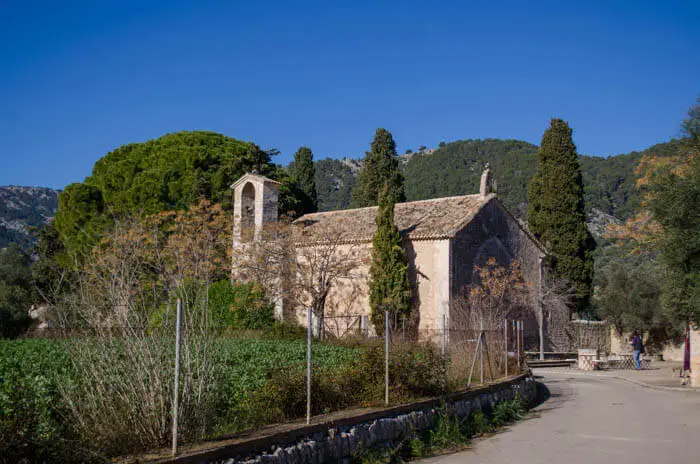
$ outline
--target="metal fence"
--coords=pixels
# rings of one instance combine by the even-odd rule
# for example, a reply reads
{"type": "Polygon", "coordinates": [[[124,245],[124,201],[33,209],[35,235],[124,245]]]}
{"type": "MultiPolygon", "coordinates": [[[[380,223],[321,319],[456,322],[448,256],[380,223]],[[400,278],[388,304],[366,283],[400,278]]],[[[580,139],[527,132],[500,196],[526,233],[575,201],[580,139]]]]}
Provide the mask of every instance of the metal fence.
{"type": "MultiPolygon", "coordinates": [[[[372,378],[372,396],[366,399],[372,402],[379,400],[379,385],[383,383],[383,403],[388,406],[399,402],[397,380],[409,377],[430,378],[430,395],[443,394],[493,382],[520,373],[524,367],[523,332],[523,321],[504,320],[469,328],[449,324],[445,316],[426,327],[416,329],[406,322],[393,323],[386,311],[384,324],[377,324],[377,331],[366,316],[354,315],[326,317],[323,321],[322,337],[314,337],[315,322],[310,309],[306,314],[306,357],[305,361],[306,399],[306,422],[310,422],[314,411],[321,409],[318,403],[314,409],[314,387],[321,377],[329,374],[322,370],[314,369],[314,339],[325,338],[328,343],[369,344],[366,353],[370,353],[376,378],[372,378]],[[421,359],[406,363],[407,354],[421,359]]],[[[177,454],[178,438],[183,436],[182,428],[187,429],[187,420],[183,419],[192,408],[192,402],[188,403],[187,390],[193,378],[188,366],[199,361],[216,362],[209,351],[193,352],[192,348],[194,332],[203,332],[200,327],[189,324],[181,304],[178,300],[174,320],[153,333],[149,327],[129,327],[129,331],[118,325],[89,329],[53,330],[56,337],[101,337],[106,340],[114,337],[121,338],[115,346],[122,346],[121,342],[133,339],[133,351],[144,350],[142,359],[158,359],[163,368],[159,384],[169,399],[162,401],[166,406],[172,429],[172,454],[177,454]]],[[[230,336],[223,328],[206,326],[204,339],[209,341],[230,336]]],[[[324,383],[337,382],[337,377],[323,377],[324,383]]],[[[295,397],[296,404],[302,406],[302,397],[295,397]]],[[[304,414],[299,408],[294,417],[304,414]]],[[[410,398],[417,398],[419,394],[411,393],[410,398]]],[[[303,372],[295,371],[300,380],[303,372]]],[[[156,413],[162,416],[164,411],[160,410],[156,413]]],[[[295,327],[296,335],[301,330],[295,327]]],[[[207,364],[207,369],[215,367],[207,364]]]]}
{"type": "MultiPolygon", "coordinates": [[[[404,320],[396,322],[391,321],[387,310],[382,329],[376,330],[365,315],[326,316],[323,320],[323,337],[334,339],[353,337],[370,340],[382,340],[385,345],[385,404],[390,405],[389,384],[392,350],[394,346],[408,343],[430,345],[439,350],[442,366],[442,379],[443,391],[469,387],[475,384],[486,384],[520,372],[524,366],[524,323],[520,320],[509,320],[493,321],[489,324],[481,323],[478,328],[455,327],[449,323],[447,317],[443,316],[438,323],[426,328],[414,328],[404,320]]],[[[314,335],[318,335],[317,321],[309,309],[307,316],[307,336],[309,353],[311,352],[311,340],[314,335]]],[[[312,355],[308,359],[307,371],[310,377],[310,366],[312,355]]]]}

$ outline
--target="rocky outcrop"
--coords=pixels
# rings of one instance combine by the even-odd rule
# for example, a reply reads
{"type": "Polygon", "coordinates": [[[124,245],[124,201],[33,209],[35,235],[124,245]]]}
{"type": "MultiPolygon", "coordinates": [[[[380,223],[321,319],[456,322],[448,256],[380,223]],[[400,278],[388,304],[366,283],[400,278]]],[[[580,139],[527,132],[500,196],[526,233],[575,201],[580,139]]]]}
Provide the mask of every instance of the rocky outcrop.
{"type": "Polygon", "coordinates": [[[607,228],[611,225],[622,225],[623,221],[609,214],[603,212],[593,207],[588,214],[586,223],[589,231],[594,238],[599,241],[603,239],[607,228]]]}
{"type": "Polygon", "coordinates": [[[35,242],[35,238],[31,232],[31,228],[39,228],[45,225],[52,219],[58,208],[58,196],[60,191],[48,188],[38,187],[4,186],[0,188],[0,248],[6,247],[11,243],[16,243],[26,250],[30,250],[35,242]]]}

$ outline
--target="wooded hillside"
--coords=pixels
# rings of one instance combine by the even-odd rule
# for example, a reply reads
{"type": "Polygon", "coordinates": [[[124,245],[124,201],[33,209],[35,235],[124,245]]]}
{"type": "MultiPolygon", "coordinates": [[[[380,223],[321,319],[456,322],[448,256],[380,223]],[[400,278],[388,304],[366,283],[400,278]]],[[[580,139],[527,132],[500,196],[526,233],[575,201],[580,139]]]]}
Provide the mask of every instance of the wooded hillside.
{"type": "MultiPolygon", "coordinates": [[[[524,218],[527,209],[526,188],[529,180],[535,172],[537,160],[537,146],[523,141],[492,139],[477,139],[452,142],[429,153],[412,155],[404,164],[405,186],[408,201],[474,193],[478,192],[478,183],[485,164],[490,163],[498,194],[512,211],[524,218]]],[[[595,209],[620,219],[627,219],[633,215],[640,202],[639,192],[635,188],[635,169],[644,154],[667,156],[678,153],[679,141],[673,140],[649,148],[641,152],[636,152],[604,158],[584,155],[580,157],[584,180],[586,209],[589,214],[595,209]]],[[[316,183],[319,194],[319,207],[322,211],[349,207],[349,191],[354,183],[350,160],[335,160],[327,159],[316,162],[316,183]]]]}
{"type": "MultiPolygon", "coordinates": [[[[239,177],[252,169],[282,181],[280,212],[294,209],[294,197],[285,183],[286,169],[272,163],[271,155],[250,142],[243,142],[217,133],[197,131],[173,133],[147,142],[125,145],[109,153],[96,162],[93,172],[83,183],[72,184],[66,188],[57,226],[70,246],[78,247],[90,233],[97,234],[109,216],[137,212],[149,213],[186,206],[202,199],[222,203],[226,209],[231,201],[229,185],[239,177]]],[[[537,147],[524,141],[492,139],[454,141],[434,150],[426,150],[401,159],[407,201],[475,193],[485,164],[490,163],[498,194],[512,211],[524,218],[527,210],[526,187],[536,168],[537,147]]],[[[608,157],[580,156],[588,217],[607,215],[623,220],[633,216],[640,203],[640,195],[635,186],[635,169],[643,155],[669,156],[679,153],[679,140],[673,140],[642,151],[608,157]]],[[[3,201],[0,210],[0,248],[14,241],[29,250],[35,242],[27,227],[44,225],[56,212],[58,192],[50,189],[35,189],[19,187],[3,187],[0,194],[3,201]]],[[[326,159],[315,160],[315,177],[319,210],[324,211],[348,208],[362,161],[354,159],[326,159]]]]}

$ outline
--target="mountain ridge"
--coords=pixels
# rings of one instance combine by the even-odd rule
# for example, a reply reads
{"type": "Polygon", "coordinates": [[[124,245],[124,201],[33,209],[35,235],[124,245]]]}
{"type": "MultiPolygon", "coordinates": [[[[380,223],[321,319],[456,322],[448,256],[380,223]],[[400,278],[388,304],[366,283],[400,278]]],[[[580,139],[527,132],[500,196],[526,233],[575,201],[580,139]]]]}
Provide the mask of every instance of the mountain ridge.
{"type": "MultiPolygon", "coordinates": [[[[485,164],[489,164],[494,175],[494,183],[498,194],[511,211],[523,219],[527,214],[526,190],[528,182],[536,170],[538,146],[521,140],[489,138],[460,140],[445,144],[440,147],[400,156],[405,177],[406,193],[408,201],[474,193],[478,190],[478,183],[485,164]]],[[[635,186],[636,178],[634,170],[643,156],[649,154],[663,156],[676,155],[680,141],[673,139],[639,151],[604,157],[580,155],[585,192],[586,210],[597,236],[601,230],[599,222],[622,221],[633,215],[640,203],[641,197],[635,186]]],[[[9,186],[0,186],[0,248],[16,243],[29,252],[35,241],[30,229],[44,226],[51,221],[57,210],[60,190],[46,187],[9,186]]],[[[359,170],[363,159],[346,157],[342,159],[325,158],[315,161],[316,181],[320,212],[348,208],[359,170]]]]}
{"type": "Polygon", "coordinates": [[[39,228],[51,221],[57,210],[59,190],[46,187],[9,185],[0,187],[0,248],[5,248],[11,243],[15,243],[27,251],[31,249],[36,240],[30,231],[34,228],[39,228]]]}

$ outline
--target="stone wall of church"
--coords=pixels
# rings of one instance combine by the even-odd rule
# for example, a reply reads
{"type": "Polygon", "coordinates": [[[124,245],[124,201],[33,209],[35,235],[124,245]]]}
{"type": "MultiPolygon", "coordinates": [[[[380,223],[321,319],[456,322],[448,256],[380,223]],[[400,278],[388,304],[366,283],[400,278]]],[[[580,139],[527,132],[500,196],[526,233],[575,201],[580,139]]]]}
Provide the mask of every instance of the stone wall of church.
{"type": "MultiPolygon", "coordinates": [[[[518,259],[525,280],[535,289],[539,289],[543,252],[518,223],[494,196],[477,214],[469,224],[452,239],[406,241],[404,244],[410,264],[410,279],[414,286],[414,324],[425,337],[441,328],[443,314],[447,315],[449,324],[450,306],[464,296],[466,288],[472,283],[475,266],[482,266],[493,256],[501,266],[508,266],[514,258],[518,259]]],[[[371,333],[368,283],[372,244],[368,243],[343,245],[337,251],[361,262],[350,277],[337,281],[328,296],[326,304],[326,330],[340,335],[361,328],[371,333]]],[[[568,342],[568,336],[565,332],[569,316],[566,308],[549,308],[544,319],[545,351],[563,351],[568,342]]],[[[536,315],[534,311],[512,316],[524,320],[526,350],[535,350],[539,348],[539,333],[536,315]]],[[[301,325],[306,325],[306,314],[302,306],[297,303],[291,312],[301,325]]]]}
{"type": "MultiPolygon", "coordinates": [[[[370,313],[368,281],[372,243],[362,243],[360,244],[347,244],[339,245],[336,252],[343,257],[354,262],[355,266],[347,277],[336,280],[327,297],[325,309],[326,325],[332,324],[332,330],[342,335],[349,330],[359,329],[358,325],[361,317],[368,317],[370,313]]],[[[299,324],[306,326],[307,315],[303,307],[296,302],[294,314],[299,324]]]]}
{"type": "Polygon", "coordinates": [[[520,227],[515,219],[505,209],[498,200],[494,198],[480,210],[474,218],[453,240],[453,266],[451,284],[451,291],[453,295],[459,295],[465,288],[471,284],[474,274],[474,266],[482,266],[493,256],[500,265],[508,266],[514,258],[518,259],[522,273],[526,281],[535,288],[538,288],[540,276],[540,258],[544,254],[539,248],[520,227]]]}
{"type": "Polygon", "coordinates": [[[449,240],[420,240],[405,242],[405,247],[410,264],[409,277],[414,287],[414,308],[419,309],[414,311],[418,329],[424,333],[441,328],[442,318],[443,313],[449,313],[450,293],[449,284],[450,280],[449,273],[451,257],[449,240]]]}
{"type": "MultiPolygon", "coordinates": [[[[409,277],[414,287],[414,320],[410,322],[418,327],[419,331],[427,332],[441,328],[442,312],[448,312],[450,297],[449,277],[450,261],[450,240],[421,240],[419,241],[406,241],[404,245],[409,259],[409,277]]],[[[326,302],[326,331],[339,336],[360,328],[360,318],[365,318],[361,324],[369,323],[370,315],[368,283],[372,243],[341,245],[337,252],[359,262],[349,278],[339,279],[331,289],[326,302]]],[[[304,308],[297,303],[291,312],[296,321],[305,326],[307,318],[304,308]]],[[[364,326],[362,328],[373,332],[372,327],[364,326]]]]}
{"type": "MultiPolygon", "coordinates": [[[[492,256],[501,266],[508,266],[516,257],[525,281],[534,289],[540,289],[541,263],[544,253],[496,198],[494,198],[485,205],[468,225],[456,235],[452,242],[451,294],[454,302],[464,297],[466,291],[473,282],[475,266],[483,266],[492,256]]],[[[568,314],[558,314],[563,310],[558,308],[557,312],[544,320],[545,341],[545,351],[555,351],[566,335],[558,333],[559,329],[553,329],[561,324],[549,324],[550,320],[568,319],[568,314]]],[[[526,350],[538,350],[539,334],[536,315],[534,311],[524,315],[515,316],[524,320],[525,346],[526,350]]]]}

